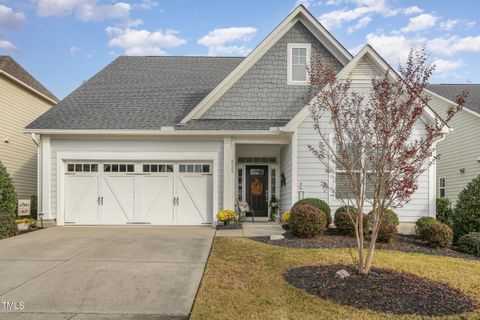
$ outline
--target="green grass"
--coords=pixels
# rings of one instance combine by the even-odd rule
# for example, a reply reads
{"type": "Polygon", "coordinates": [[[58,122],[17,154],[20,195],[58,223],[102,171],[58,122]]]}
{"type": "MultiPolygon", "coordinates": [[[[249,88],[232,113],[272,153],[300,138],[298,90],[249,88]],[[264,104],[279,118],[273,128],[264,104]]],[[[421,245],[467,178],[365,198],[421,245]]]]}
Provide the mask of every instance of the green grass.
{"type": "MultiPolygon", "coordinates": [[[[190,319],[276,319],[425,319],[417,316],[401,316],[358,309],[323,300],[290,285],[282,279],[284,271],[291,267],[316,264],[353,263],[348,249],[298,249],[284,248],[261,243],[245,238],[215,238],[212,250],[190,319]]],[[[480,301],[480,262],[461,259],[391,251],[376,251],[374,266],[412,273],[432,280],[446,283],[480,301]]],[[[475,311],[461,316],[444,317],[440,319],[480,319],[480,308],[475,311]]]]}

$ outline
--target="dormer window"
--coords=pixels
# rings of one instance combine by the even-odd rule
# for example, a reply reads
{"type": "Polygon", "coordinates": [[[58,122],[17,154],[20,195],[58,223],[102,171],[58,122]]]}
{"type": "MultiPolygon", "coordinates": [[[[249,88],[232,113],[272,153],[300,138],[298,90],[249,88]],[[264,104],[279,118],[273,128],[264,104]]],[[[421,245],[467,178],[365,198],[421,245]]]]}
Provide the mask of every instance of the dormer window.
{"type": "Polygon", "coordinates": [[[288,56],[287,83],[291,85],[308,85],[308,75],[307,68],[310,64],[311,48],[311,43],[289,43],[287,46],[288,52],[288,56]]]}

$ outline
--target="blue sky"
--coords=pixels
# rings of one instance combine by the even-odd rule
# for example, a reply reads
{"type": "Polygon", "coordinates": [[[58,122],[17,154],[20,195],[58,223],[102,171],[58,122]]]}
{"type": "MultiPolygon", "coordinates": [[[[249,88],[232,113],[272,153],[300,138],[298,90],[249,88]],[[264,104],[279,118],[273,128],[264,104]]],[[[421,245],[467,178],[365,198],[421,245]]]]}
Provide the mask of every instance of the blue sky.
{"type": "Polygon", "coordinates": [[[426,46],[438,68],[431,82],[439,83],[480,83],[480,22],[478,17],[480,2],[468,0],[405,1],[389,0],[250,0],[227,1],[213,0],[204,1],[164,0],[0,0],[0,54],[7,54],[12,56],[57,96],[63,98],[119,55],[224,55],[243,56],[253,48],[299,3],[303,3],[352,54],[368,42],[394,66],[405,58],[411,45],[426,46]]]}

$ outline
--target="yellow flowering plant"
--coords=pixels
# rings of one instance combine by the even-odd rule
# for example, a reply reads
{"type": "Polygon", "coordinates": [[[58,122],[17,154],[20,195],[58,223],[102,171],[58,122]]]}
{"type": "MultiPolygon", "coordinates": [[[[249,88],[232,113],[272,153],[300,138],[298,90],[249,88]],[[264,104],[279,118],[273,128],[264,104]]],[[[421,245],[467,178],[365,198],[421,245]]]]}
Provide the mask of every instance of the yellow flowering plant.
{"type": "Polygon", "coordinates": [[[226,225],[230,223],[231,222],[236,221],[238,218],[236,213],[235,210],[222,210],[217,213],[217,219],[222,222],[226,225]]]}
{"type": "Polygon", "coordinates": [[[281,223],[284,224],[288,223],[288,219],[289,220],[291,216],[291,212],[290,211],[286,211],[282,213],[281,219],[281,223]]]}
{"type": "Polygon", "coordinates": [[[19,224],[25,223],[30,225],[31,226],[35,226],[36,222],[36,220],[31,218],[24,218],[20,219],[16,219],[15,221],[18,225],[19,224]]]}

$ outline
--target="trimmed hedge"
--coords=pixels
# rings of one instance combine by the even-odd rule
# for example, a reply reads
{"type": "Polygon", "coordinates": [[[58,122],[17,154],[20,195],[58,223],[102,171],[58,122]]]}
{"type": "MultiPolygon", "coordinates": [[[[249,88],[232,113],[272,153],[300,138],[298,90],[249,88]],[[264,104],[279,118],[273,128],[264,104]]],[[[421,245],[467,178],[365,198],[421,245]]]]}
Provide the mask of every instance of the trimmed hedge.
{"type": "Polygon", "coordinates": [[[18,229],[17,224],[14,217],[9,213],[4,213],[0,212],[0,239],[2,239],[14,236],[18,234],[18,229]]]}
{"type": "MultiPolygon", "coordinates": [[[[334,219],[334,223],[336,227],[339,232],[346,235],[355,236],[355,225],[350,217],[351,213],[347,213],[356,211],[356,208],[349,206],[342,206],[336,210],[334,219]]],[[[363,226],[364,234],[368,234],[369,226],[368,216],[364,214],[363,217],[363,226]]]]}
{"type": "Polygon", "coordinates": [[[291,215],[288,222],[293,234],[298,237],[305,238],[311,238],[315,236],[321,235],[325,229],[326,223],[327,221],[326,214],[316,207],[311,205],[305,204],[300,204],[294,206],[291,211],[291,215]]]}
{"type": "Polygon", "coordinates": [[[398,233],[397,230],[397,226],[394,224],[384,224],[382,223],[379,228],[378,233],[377,239],[381,242],[394,243],[396,239],[398,233]]]}
{"type": "Polygon", "coordinates": [[[316,207],[326,214],[327,222],[326,228],[327,226],[327,229],[332,222],[331,212],[331,209],[328,204],[324,201],[316,198],[305,198],[298,201],[294,204],[294,206],[300,204],[307,204],[316,207]]]}
{"type": "Polygon", "coordinates": [[[424,227],[430,224],[437,223],[437,220],[433,217],[424,216],[424,217],[419,218],[415,224],[415,229],[417,233],[418,234],[422,236],[422,231],[424,227]]]}
{"type": "Polygon", "coordinates": [[[447,248],[451,246],[453,239],[453,232],[451,228],[447,225],[442,223],[437,222],[435,223],[430,223],[426,225],[422,228],[422,238],[428,242],[434,247],[447,248]]]}
{"type": "Polygon", "coordinates": [[[0,212],[5,214],[9,214],[13,217],[16,217],[17,212],[17,198],[14,187],[13,182],[4,165],[0,162],[0,212]]]}
{"type": "MultiPolygon", "coordinates": [[[[397,226],[400,224],[398,216],[393,210],[388,209],[384,209],[384,212],[382,221],[381,225],[386,224],[397,226]]],[[[371,211],[368,213],[369,221],[372,222],[373,222],[373,211],[371,211]]]]}
{"type": "Polygon", "coordinates": [[[459,195],[454,212],[453,219],[453,228],[456,241],[462,236],[471,232],[480,232],[480,175],[478,177],[472,180],[459,195]]]}
{"type": "Polygon", "coordinates": [[[471,232],[459,238],[457,246],[461,251],[466,253],[475,255],[480,257],[480,232],[471,232]]]}

